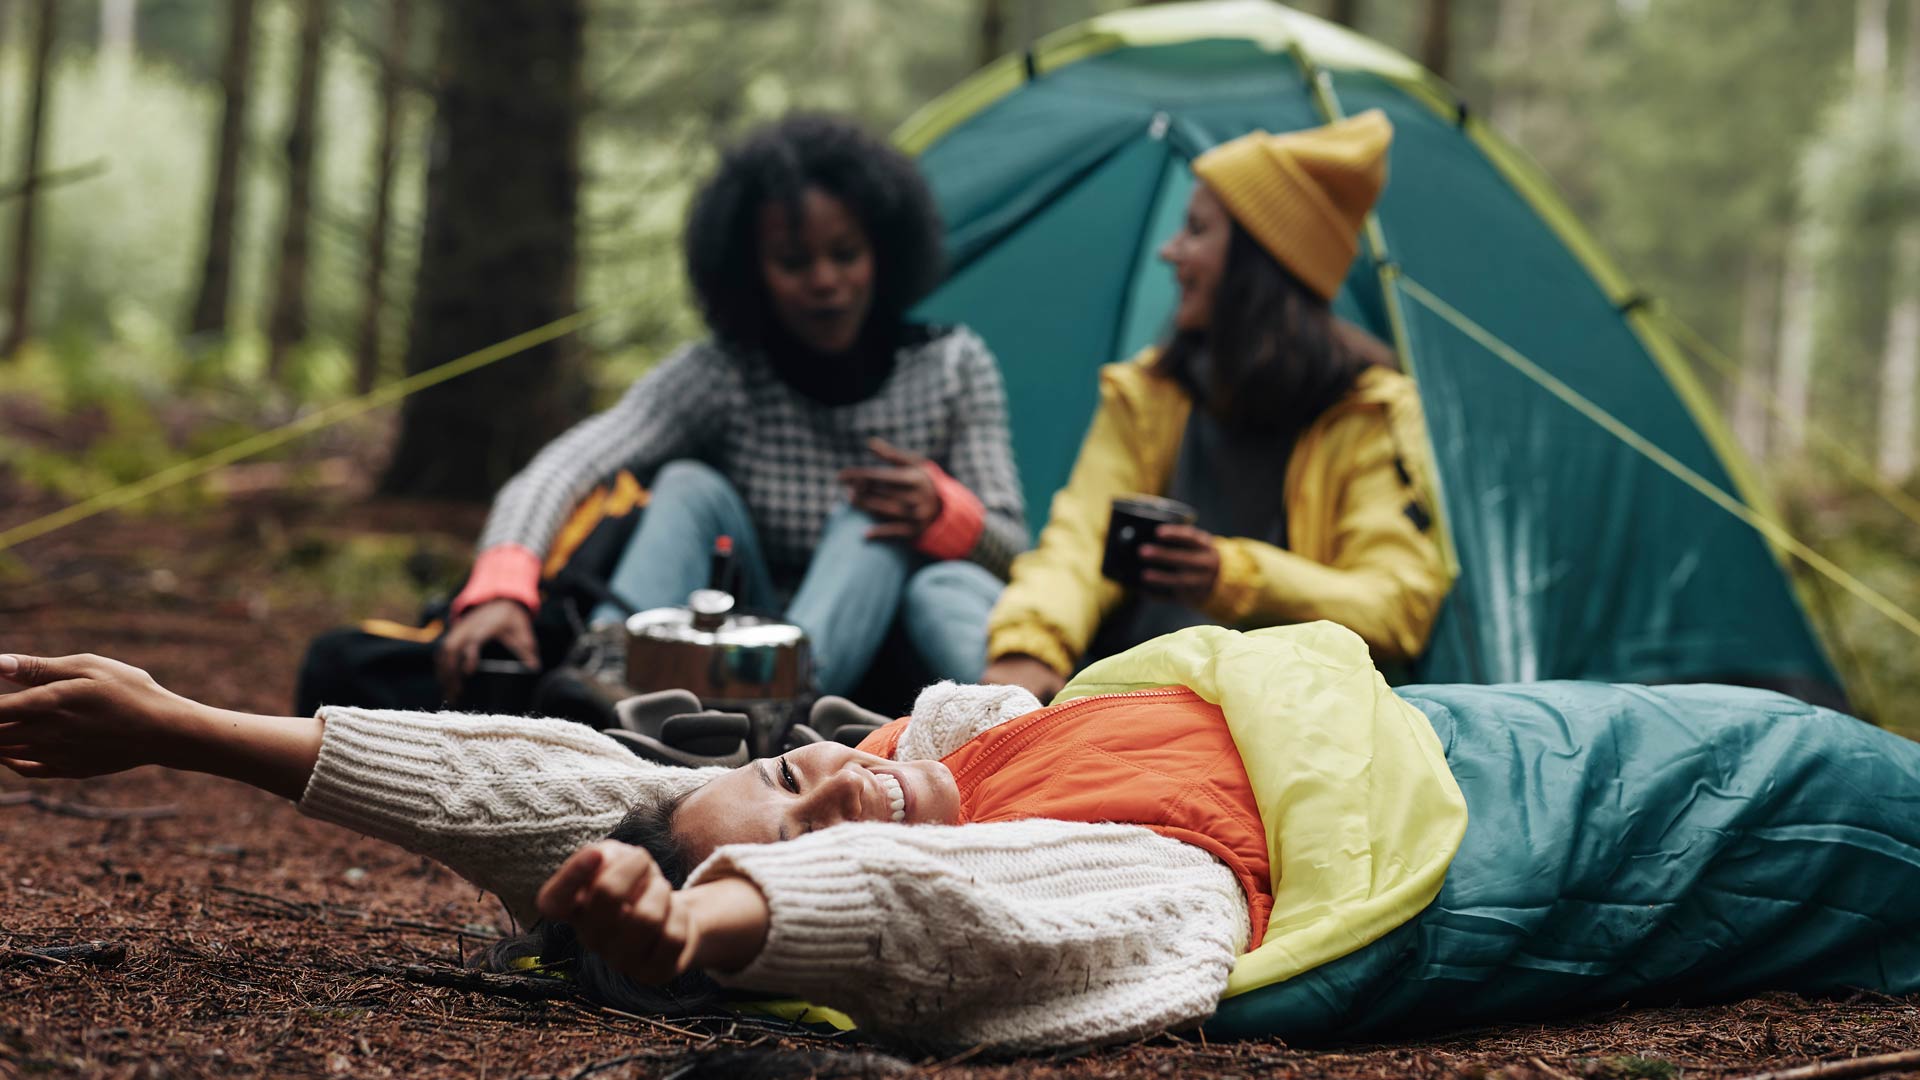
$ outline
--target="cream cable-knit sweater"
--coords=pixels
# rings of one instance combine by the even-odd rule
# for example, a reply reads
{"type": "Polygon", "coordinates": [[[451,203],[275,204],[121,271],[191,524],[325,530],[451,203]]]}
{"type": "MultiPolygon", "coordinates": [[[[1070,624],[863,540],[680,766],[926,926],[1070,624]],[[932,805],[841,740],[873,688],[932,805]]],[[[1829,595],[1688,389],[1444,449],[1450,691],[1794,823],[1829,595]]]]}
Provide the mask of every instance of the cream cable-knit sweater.
{"type": "MultiPolygon", "coordinates": [[[[749,968],[721,980],[729,985],[796,995],[842,1009],[873,1034],[934,1046],[1039,1049],[1130,1039],[1193,1023],[1212,1014],[1249,932],[1246,900],[1228,868],[1203,851],[1136,826],[1032,820],[953,827],[850,823],[777,844],[724,846],[692,874],[690,885],[730,871],[751,879],[767,898],[772,916],[767,944],[749,968]]],[[[537,887],[579,846],[606,835],[632,806],[700,786],[718,771],[651,766],[603,735],[560,721],[335,708],[323,709],[324,741],[301,811],[433,857],[500,896],[517,918],[530,921],[537,887]]],[[[923,691],[899,748],[900,759],[940,758],[980,732],[1038,706],[1019,688],[941,685],[923,691]]]]}

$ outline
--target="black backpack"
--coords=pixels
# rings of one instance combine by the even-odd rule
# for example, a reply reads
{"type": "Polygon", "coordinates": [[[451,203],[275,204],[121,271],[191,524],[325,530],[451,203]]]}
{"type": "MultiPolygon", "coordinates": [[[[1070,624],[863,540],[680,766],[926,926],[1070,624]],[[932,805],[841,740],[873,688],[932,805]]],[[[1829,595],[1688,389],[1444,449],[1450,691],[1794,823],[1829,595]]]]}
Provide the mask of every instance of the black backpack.
{"type": "MultiPolygon", "coordinates": [[[[414,626],[378,618],[320,634],[309,646],[301,666],[295,694],[296,715],[310,716],[325,705],[429,711],[448,707],[491,712],[519,710],[495,701],[475,700],[485,694],[484,682],[473,679],[461,702],[445,701],[434,671],[434,652],[448,624],[449,597],[426,604],[414,626]]],[[[621,471],[592,491],[576,507],[556,537],[542,572],[540,608],[533,621],[543,668],[550,669],[563,661],[593,608],[611,596],[606,584],[644,509],[648,494],[631,472],[621,471]]],[[[510,660],[506,651],[490,645],[482,660],[510,660]]]]}

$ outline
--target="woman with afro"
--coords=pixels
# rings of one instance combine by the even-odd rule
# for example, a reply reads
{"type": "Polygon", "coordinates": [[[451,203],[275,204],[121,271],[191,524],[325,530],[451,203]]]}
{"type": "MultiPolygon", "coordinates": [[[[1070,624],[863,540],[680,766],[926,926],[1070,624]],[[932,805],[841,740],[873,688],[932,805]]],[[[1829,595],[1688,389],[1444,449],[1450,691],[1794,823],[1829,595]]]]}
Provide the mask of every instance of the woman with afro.
{"type": "MultiPolygon", "coordinates": [[[[911,323],[907,310],[936,284],[942,270],[941,225],[925,182],[905,156],[845,120],[797,114],[754,131],[724,153],[719,169],[694,199],[684,237],[688,273],[712,337],[681,348],[632,386],[615,406],[558,437],[502,489],[491,509],[470,582],[456,598],[437,662],[450,699],[490,641],[533,664],[537,659],[532,620],[542,562],[568,512],[599,480],[624,467],[649,484],[648,508],[610,579],[613,595],[637,609],[679,604],[707,581],[716,538],[730,536],[742,606],[783,612],[812,639],[819,691],[844,694],[857,685],[896,618],[933,676],[971,681],[984,665],[984,622],[1012,557],[1026,546],[1022,500],[1010,449],[1002,384],[992,355],[972,331],[911,323]]],[[[586,641],[617,641],[622,610],[610,601],[593,612],[586,641]]]]}

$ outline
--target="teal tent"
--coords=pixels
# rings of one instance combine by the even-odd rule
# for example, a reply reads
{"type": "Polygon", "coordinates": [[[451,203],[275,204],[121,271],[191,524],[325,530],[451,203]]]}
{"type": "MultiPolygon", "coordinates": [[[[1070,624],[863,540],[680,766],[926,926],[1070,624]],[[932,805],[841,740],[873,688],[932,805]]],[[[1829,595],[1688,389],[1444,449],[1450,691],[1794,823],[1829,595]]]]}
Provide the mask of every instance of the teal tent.
{"type": "Polygon", "coordinates": [[[986,69],[911,117],[896,138],[920,159],[947,219],[952,273],[921,313],[973,326],[997,353],[1007,380],[1016,448],[1036,529],[1069,470],[1097,398],[1096,367],[1132,354],[1164,333],[1175,286],[1154,252],[1180,221],[1192,182],[1187,162],[1210,146],[1257,128],[1276,133],[1379,107],[1395,124],[1389,184],[1335,309],[1395,346],[1420,387],[1440,474],[1443,534],[1460,579],[1416,675],[1424,681],[1478,683],[1567,678],[1628,682],[1725,681],[1774,686],[1826,703],[1841,701],[1839,685],[1774,553],[1761,537],[1702,493],[1714,488],[1761,510],[1739,454],[1667,336],[1532,166],[1411,60],[1347,30],[1262,0],[1231,0],[1127,9],[1062,31],[986,69]],[[1574,406],[1599,408],[1651,445],[1648,456],[1574,406]]]}

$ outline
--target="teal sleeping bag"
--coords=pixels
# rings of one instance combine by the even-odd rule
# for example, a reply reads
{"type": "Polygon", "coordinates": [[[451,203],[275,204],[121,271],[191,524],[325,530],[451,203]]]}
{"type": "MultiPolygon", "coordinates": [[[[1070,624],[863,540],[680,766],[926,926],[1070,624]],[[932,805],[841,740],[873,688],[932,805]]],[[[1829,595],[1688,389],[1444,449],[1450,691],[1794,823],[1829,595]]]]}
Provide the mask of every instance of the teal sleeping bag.
{"type": "Polygon", "coordinates": [[[1771,988],[1815,992],[1859,987],[1894,994],[1920,992],[1920,745],[1848,717],[1769,692],[1718,686],[1650,687],[1551,682],[1509,686],[1408,686],[1397,692],[1430,720],[1469,808],[1468,827],[1438,895],[1419,915],[1369,945],[1308,972],[1225,1000],[1205,1030],[1214,1037],[1278,1035],[1291,1041],[1349,1039],[1519,1019],[1632,1003],[1725,999],[1771,988]]]}

